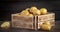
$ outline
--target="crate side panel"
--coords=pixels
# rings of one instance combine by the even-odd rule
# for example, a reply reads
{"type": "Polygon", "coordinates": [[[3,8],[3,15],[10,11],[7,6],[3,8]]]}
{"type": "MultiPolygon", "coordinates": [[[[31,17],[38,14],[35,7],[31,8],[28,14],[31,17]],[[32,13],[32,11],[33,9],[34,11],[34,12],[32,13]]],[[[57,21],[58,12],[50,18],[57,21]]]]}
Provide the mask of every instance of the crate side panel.
{"type": "Polygon", "coordinates": [[[46,15],[38,16],[38,22],[44,21],[52,19],[56,20],[55,19],[55,14],[48,14],[46,15]]]}
{"type": "Polygon", "coordinates": [[[17,16],[13,15],[12,18],[13,16],[12,21],[12,27],[21,28],[23,28],[34,29],[33,26],[33,17],[21,16],[17,16]]]}

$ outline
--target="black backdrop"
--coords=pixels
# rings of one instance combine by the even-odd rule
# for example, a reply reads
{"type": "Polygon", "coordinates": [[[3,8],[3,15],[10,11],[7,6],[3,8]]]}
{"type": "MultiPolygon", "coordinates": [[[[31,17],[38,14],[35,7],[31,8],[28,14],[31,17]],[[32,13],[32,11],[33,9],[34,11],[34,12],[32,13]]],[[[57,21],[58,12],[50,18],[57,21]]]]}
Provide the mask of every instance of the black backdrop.
{"type": "Polygon", "coordinates": [[[11,14],[17,13],[22,11],[20,10],[22,10],[29,7],[34,6],[39,7],[37,8],[42,8],[43,7],[47,8],[49,12],[53,12],[56,13],[56,20],[60,20],[60,1],[0,1],[0,20],[11,20],[11,14]]]}

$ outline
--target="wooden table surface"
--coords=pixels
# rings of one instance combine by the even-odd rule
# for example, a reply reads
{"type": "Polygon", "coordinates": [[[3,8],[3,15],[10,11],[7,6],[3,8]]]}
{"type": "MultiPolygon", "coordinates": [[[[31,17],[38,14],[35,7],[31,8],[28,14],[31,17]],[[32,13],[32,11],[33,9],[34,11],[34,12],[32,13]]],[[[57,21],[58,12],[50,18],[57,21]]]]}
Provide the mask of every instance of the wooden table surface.
{"type": "Polygon", "coordinates": [[[56,21],[56,23],[54,27],[49,31],[37,30],[26,29],[20,28],[16,28],[4,29],[0,29],[0,32],[60,32],[60,21],[56,21]]]}

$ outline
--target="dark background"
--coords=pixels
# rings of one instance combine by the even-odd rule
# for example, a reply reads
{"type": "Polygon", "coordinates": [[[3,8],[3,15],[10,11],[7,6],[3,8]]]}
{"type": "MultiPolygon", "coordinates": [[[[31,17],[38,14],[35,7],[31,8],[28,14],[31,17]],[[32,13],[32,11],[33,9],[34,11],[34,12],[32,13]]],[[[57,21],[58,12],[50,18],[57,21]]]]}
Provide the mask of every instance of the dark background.
{"type": "Polygon", "coordinates": [[[0,21],[9,20],[11,20],[11,14],[17,13],[22,11],[20,10],[22,10],[29,7],[34,6],[38,7],[39,9],[43,7],[47,8],[49,12],[54,12],[56,15],[56,20],[60,20],[60,1],[44,1],[34,0],[36,1],[32,0],[24,0],[26,1],[22,0],[17,0],[19,1],[15,0],[0,0],[0,21]]]}

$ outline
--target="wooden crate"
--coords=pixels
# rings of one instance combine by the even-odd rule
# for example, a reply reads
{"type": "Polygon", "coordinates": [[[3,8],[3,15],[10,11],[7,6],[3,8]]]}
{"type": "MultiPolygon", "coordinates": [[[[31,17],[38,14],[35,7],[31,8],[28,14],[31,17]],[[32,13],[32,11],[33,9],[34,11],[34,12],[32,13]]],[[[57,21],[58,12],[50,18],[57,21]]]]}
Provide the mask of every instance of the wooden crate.
{"type": "Polygon", "coordinates": [[[55,20],[54,22],[55,18],[55,14],[53,13],[49,13],[49,14],[37,16],[29,17],[31,16],[20,16],[16,14],[12,14],[12,27],[21,28],[32,29],[36,29],[34,30],[40,29],[39,24],[40,26],[42,22],[43,23],[45,21],[50,21],[51,25],[54,26],[55,24],[55,20]]]}

